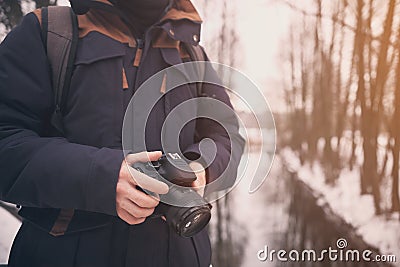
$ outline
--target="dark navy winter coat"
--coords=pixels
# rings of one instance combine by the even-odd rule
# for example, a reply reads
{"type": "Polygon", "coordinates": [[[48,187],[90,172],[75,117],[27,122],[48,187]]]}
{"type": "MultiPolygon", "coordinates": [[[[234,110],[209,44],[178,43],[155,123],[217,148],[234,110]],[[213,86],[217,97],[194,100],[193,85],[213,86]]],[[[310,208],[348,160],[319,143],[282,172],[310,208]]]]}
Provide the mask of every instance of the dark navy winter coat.
{"type": "MultiPolygon", "coordinates": [[[[54,109],[50,70],[41,34],[41,15],[39,10],[27,15],[19,26],[8,35],[0,47],[0,199],[23,206],[21,213],[25,221],[15,240],[10,258],[10,266],[97,266],[206,266],[210,264],[211,251],[208,234],[204,231],[190,239],[183,239],[169,229],[165,222],[160,219],[148,219],[143,224],[130,226],[117,217],[115,203],[117,179],[123,158],[121,136],[123,117],[129,101],[137,88],[148,78],[162,69],[189,60],[182,46],[182,42],[198,45],[201,20],[189,0],[176,0],[173,6],[160,22],[151,28],[141,40],[131,34],[129,25],[120,17],[111,3],[107,1],[89,1],[79,1],[80,8],[88,9],[93,2],[98,3],[87,12],[79,16],[79,41],[70,90],[66,99],[64,114],[65,136],[54,136],[49,133],[50,126],[49,119],[54,109]],[[57,223],[66,229],[62,234],[50,234],[57,223]],[[61,209],[68,211],[62,214],[61,209]]],[[[202,138],[209,137],[216,142],[218,151],[216,159],[207,170],[208,183],[224,171],[233,152],[236,166],[242,150],[242,143],[233,151],[228,137],[220,125],[207,119],[200,119],[187,124],[181,133],[180,145],[185,154],[195,155],[199,153],[198,143],[202,138]]],[[[161,150],[161,126],[166,116],[165,101],[159,101],[149,119],[150,130],[146,137],[147,150],[161,150]]],[[[184,101],[196,96],[196,85],[184,85],[169,97],[168,105],[173,107],[184,101]]],[[[203,92],[231,106],[228,96],[223,88],[205,83],[203,92]]],[[[238,128],[236,120],[232,118],[230,123],[233,128],[238,128]]]]}

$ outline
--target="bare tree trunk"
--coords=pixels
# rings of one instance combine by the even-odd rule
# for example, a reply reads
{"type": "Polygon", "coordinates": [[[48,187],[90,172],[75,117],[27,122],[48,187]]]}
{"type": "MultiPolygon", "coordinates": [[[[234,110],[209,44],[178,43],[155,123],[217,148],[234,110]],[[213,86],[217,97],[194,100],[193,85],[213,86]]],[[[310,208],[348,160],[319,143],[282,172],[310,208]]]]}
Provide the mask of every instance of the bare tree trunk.
{"type": "MultiPolygon", "coordinates": [[[[336,69],[336,104],[335,102],[337,108],[336,113],[336,135],[338,139],[337,152],[340,153],[340,148],[342,137],[346,122],[345,118],[347,118],[348,100],[349,87],[343,89],[342,79],[342,75],[341,73],[343,65],[343,50],[344,46],[345,34],[344,28],[345,27],[341,26],[339,46],[339,54],[338,65],[336,69]],[[346,90],[346,96],[342,104],[341,98],[343,90],[346,90]]],[[[344,15],[348,4],[344,1],[339,3],[338,14],[343,14],[341,18],[343,20],[344,15]],[[343,5],[339,4],[343,2],[343,5]]],[[[350,75],[349,80],[352,81],[353,62],[353,58],[352,56],[351,63],[350,75]]]]}
{"type": "MultiPolygon", "coordinates": [[[[324,166],[327,170],[325,172],[326,180],[328,184],[334,184],[338,176],[340,164],[338,154],[333,150],[331,141],[337,125],[334,120],[334,115],[338,108],[339,102],[336,100],[340,99],[337,88],[334,84],[335,79],[334,74],[334,54],[336,46],[335,43],[337,36],[337,25],[332,22],[331,35],[331,39],[330,39],[328,52],[326,55],[323,51],[321,55],[323,59],[322,63],[323,65],[321,79],[322,86],[321,90],[324,101],[323,100],[324,111],[324,124],[320,126],[323,127],[324,131],[325,146],[323,156],[324,162],[324,166]]],[[[340,8],[337,3],[337,5],[332,13],[331,19],[333,21],[338,20],[340,8]]],[[[340,88],[340,81],[336,80],[340,88]]]]}
{"type": "Polygon", "coordinates": [[[323,112],[323,104],[321,101],[321,86],[322,88],[321,79],[321,68],[322,62],[321,55],[320,32],[322,21],[321,22],[322,14],[322,4],[321,0],[316,0],[317,10],[317,14],[315,22],[314,35],[314,55],[312,70],[313,68],[312,100],[311,127],[312,130],[309,134],[309,140],[308,145],[310,153],[309,153],[312,158],[316,158],[318,152],[317,149],[317,145],[318,139],[322,136],[322,132],[321,125],[323,124],[323,120],[322,116],[323,112]]]}
{"type": "Polygon", "coordinates": [[[7,31],[11,29],[19,23],[23,15],[21,8],[20,2],[15,0],[4,0],[0,1],[0,23],[2,24],[6,27],[7,31]]]}
{"type": "Polygon", "coordinates": [[[216,232],[215,230],[216,236],[216,251],[218,251],[219,252],[215,255],[216,257],[216,262],[218,263],[222,263],[224,258],[223,256],[224,252],[223,245],[224,244],[223,237],[223,218],[221,209],[220,200],[219,200],[215,202],[216,213],[217,217],[216,224],[216,232]]]}
{"type": "MultiPolygon", "coordinates": [[[[302,134],[302,143],[307,140],[307,137],[311,131],[311,127],[309,121],[307,120],[307,116],[306,105],[308,94],[309,79],[306,55],[306,51],[307,47],[306,46],[307,32],[302,32],[299,37],[300,38],[299,42],[300,46],[300,53],[301,83],[300,87],[301,101],[299,109],[299,123],[303,129],[302,134]]],[[[309,153],[309,148],[304,148],[301,145],[300,150],[300,161],[303,163],[305,160],[307,153],[309,153]]],[[[304,30],[307,28],[305,15],[302,19],[303,25],[304,30]]]]}
{"type": "Polygon", "coordinates": [[[296,74],[295,76],[296,68],[296,56],[295,51],[297,51],[295,44],[295,37],[294,33],[296,32],[292,26],[290,34],[290,51],[289,53],[290,57],[291,79],[291,100],[293,107],[293,111],[291,114],[291,125],[293,130],[291,140],[292,146],[294,150],[299,151],[301,150],[301,144],[304,137],[302,131],[303,127],[300,123],[299,118],[298,105],[296,100],[298,97],[298,87],[296,84],[296,74]]]}
{"type": "Polygon", "coordinates": [[[400,124],[398,123],[400,116],[400,27],[398,31],[397,42],[397,61],[395,81],[396,81],[395,87],[394,106],[394,111],[392,119],[391,130],[391,135],[394,141],[394,145],[392,147],[393,164],[392,169],[392,181],[391,204],[391,211],[393,212],[400,211],[399,185],[399,163],[400,141],[400,124]]]}
{"type": "Polygon", "coordinates": [[[379,178],[377,174],[378,166],[377,152],[378,148],[377,140],[379,132],[380,123],[380,119],[383,115],[383,97],[389,69],[389,66],[387,58],[388,54],[388,49],[390,42],[390,38],[392,34],[392,28],[394,16],[395,4],[396,4],[395,0],[391,0],[388,4],[388,9],[384,25],[384,29],[380,45],[376,70],[376,79],[371,80],[371,88],[370,92],[371,98],[370,100],[371,104],[369,122],[367,141],[365,146],[364,157],[367,156],[370,160],[369,162],[365,161],[366,168],[370,169],[370,179],[375,209],[377,214],[381,214],[380,201],[381,200],[379,178]]]}
{"type": "Polygon", "coordinates": [[[363,141],[364,161],[360,179],[361,193],[364,194],[368,193],[368,189],[370,185],[368,175],[370,175],[369,163],[369,154],[365,154],[368,149],[367,141],[368,142],[367,136],[368,130],[368,120],[369,116],[366,104],[365,89],[365,81],[364,77],[365,71],[364,55],[365,43],[365,36],[363,30],[363,26],[364,22],[363,15],[364,4],[363,0],[357,0],[357,28],[354,40],[355,40],[356,55],[357,67],[358,85],[357,94],[357,101],[361,108],[361,125],[363,137],[363,141]]]}

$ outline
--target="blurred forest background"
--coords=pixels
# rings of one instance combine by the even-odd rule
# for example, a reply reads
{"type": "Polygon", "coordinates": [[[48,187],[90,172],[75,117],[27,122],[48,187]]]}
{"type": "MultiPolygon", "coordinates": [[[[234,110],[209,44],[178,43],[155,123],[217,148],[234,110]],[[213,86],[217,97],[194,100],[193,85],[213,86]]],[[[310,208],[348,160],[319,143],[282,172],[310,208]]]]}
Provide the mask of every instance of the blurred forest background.
{"type": "Polygon", "coordinates": [[[6,0],[0,0],[0,22],[3,28],[3,32],[7,32],[11,29],[18,24],[24,14],[23,11],[22,3],[29,5],[29,9],[32,10],[32,4],[34,4],[33,9],[51,5],[56,5],[58,0],[38,0],[28,1],[6,0]]]}
{"type": "Polygon", "coordinates": [[[372,194],[376,214],[400,212],[399,193],[400,108],[400,2],[395,0],[341,0],[331,1],[316,0],[307,2],[310,6],[306,8],[294,5],[295,1],[283,1],[300,14],[292,23],[289,34],[288,45],[283,53],[286,60],[285,67],[286,77],[284,83],[287,112],[286,131],[289,135],[285,143],[298,152],[302,163],[319,160],[324,166],[326,183],[334,185],[343,168],[359,169],[359,185],[361,194],[372,194]]]}

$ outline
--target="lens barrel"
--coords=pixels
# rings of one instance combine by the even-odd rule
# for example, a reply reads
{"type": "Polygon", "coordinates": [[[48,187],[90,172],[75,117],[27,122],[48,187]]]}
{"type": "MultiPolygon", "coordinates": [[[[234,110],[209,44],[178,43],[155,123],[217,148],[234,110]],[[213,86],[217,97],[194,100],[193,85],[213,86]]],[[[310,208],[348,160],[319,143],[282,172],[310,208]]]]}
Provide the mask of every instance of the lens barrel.
{"type": "Polygon", "coordinates": [[[163,204],[162,202],[159,206],[158,212],[162,212],[167,218],[167,222],[176,232],[178,234],[183,237],[191,237],[199,232],[207,225],[211,218],[211,205],[206,202],[198,193],[191,189],[187,188],[172,186],[169,193],[176,198],[180,199],[181,207],[163,204]]]}
{"type": "Polygon", "coordinates": [[[211,218],[211,214],[209,206],[204,206],[200,207],[195,207],[187,209],[183,212],[183,208],[179,210],[184,213],[175,217],[180,220],[175,223],[176,232],[183,237],[191,237],[199,232],[207,225],[211,218]]]}

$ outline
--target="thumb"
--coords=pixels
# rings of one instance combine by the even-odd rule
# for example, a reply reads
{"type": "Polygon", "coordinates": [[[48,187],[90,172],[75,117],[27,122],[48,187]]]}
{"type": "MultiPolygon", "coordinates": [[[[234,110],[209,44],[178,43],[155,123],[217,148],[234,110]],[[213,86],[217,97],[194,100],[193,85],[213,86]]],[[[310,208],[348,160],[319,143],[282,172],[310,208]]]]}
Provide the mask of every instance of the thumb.
{"type": "Polygon", "coordinates": [[[155,161],[159,159],[161,157],[162,153],[161,151],[148,152],[145,151],[141,152],[132,154],[128,154],[125,159],[128,164],[132,164],[136,162],[142,162],[155,161]]]}

